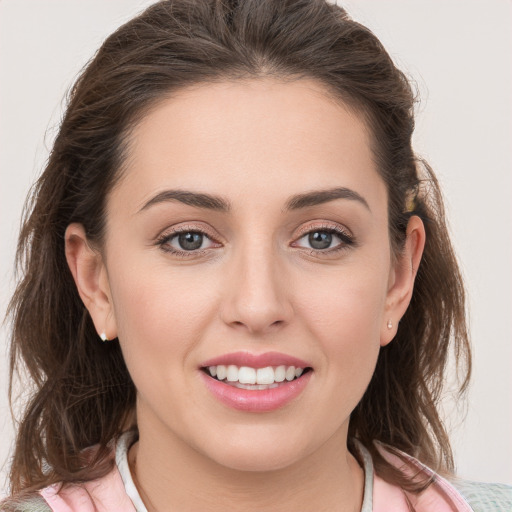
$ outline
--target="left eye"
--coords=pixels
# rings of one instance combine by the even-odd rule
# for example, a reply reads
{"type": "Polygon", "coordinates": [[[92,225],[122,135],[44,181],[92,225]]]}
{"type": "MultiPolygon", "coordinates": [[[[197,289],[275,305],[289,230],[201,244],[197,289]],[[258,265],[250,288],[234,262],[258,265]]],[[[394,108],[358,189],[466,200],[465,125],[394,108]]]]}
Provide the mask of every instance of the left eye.
{"type": "Polygon", "coordinates": [[[301,237],[296,243],[301,247],[307,247],[316,250],[322,250],[331,249],[338,246],[351,243],[347,236],[337,232],[336,230],[328,230],[324,229],[322,230],[314,230],[301,237]],[[310,244],[308,245],[301,245],[303,244],[310,244]]]}
{"type": "Polygon", "coordinates": [[[166,244],[176,251],[193,251],[208,248],[208,243],[212,243],[209,237],[204,233],[197,231],[182,231],[184,232],[179,232],[167,237],[166,244]]]}

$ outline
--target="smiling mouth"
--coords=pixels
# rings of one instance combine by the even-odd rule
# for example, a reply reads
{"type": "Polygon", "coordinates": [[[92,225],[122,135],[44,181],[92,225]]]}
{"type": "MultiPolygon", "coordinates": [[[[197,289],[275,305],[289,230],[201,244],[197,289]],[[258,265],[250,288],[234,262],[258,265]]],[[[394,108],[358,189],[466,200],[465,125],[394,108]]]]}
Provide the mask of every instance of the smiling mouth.
{"type": "Polygon", "coordinates": [[[298,379],[303,375],[313,370],[309,367],[302,368],[293,366],[280,365],[278,366],[269,366],[262,368],[254,368],[246,366],[226,365],[215,365],[201,368],[208,376],[218,381],[230,386],[241,389],[250,390],[262,390],[273,389],[287,383],[298,379]]]}

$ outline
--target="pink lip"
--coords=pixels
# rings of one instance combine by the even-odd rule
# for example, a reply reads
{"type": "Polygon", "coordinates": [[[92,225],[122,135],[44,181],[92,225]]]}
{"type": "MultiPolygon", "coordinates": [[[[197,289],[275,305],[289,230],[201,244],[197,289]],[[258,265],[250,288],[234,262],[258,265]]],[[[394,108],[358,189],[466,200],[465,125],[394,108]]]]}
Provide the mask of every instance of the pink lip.
{"type": "Polygon", "coordinates": [[[199,371],[200,374],[208,390],[221,402],[231,408],[248,412],[269,412],[283,407],[299,395],[307,385],[313,372],[309,371],[297,379],[280,383],[276,388],[261,390],[250,390],[240,389],[227,384],[207,375],[204,371],[199,371]]]}
{"type": "Polygon", "coordinates": [[[236,352],[216,357],[205,362],[200,366],[204,368],[209,366],[226,365],[246,366],[254,368],[262,368],[270,366],[278,366],[282,365],[289,366],[293,366],[302,368],[311,367],[310,364],[302,360],[292,356],[276,352],[268,352],[260,354],[254,354],[247,352],[236,352]]]}
{"type": "MultiPolygon", "coordinates": [[[[275,410],[284,406],[300,394],[308,383],[313,372],[309,371],[293,381],[284,381],[274,388],[261,390],[252,390],[240,389],[220,381],[210,376],[204,371],[199,371],[201,376],[207,388],[219,401],[228,406],[235,409],[250,412],[266,412],[275,410]]],[[[255,354],[248,352],[242,351],[226,354],[207,360],[200,367],[205,368],[211,366],[226,365],[246,366],[254,368],[262,368],[270,366],[293,366],[301,368],[312,368],[309,363],[293,356],[276,352],[268,352],[260,354],[255,354]]]]}

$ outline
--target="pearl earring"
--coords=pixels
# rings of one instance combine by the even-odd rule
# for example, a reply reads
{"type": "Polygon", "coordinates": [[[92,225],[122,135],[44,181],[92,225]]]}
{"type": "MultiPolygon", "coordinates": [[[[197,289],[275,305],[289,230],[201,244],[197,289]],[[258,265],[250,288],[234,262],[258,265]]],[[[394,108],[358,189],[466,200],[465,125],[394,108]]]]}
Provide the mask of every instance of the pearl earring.
{"type": "Polygon", "coordinates": [[[102,332],[100,335],[101,340],[104,342],[110,341],[109,340],[105,332],[102,332]]]}
{"type": "Polygon", "coordinates": [[[387,324],[387,328],[390,329],[392,329],[393,325],[391,319],[389,319],[387,324]]]}

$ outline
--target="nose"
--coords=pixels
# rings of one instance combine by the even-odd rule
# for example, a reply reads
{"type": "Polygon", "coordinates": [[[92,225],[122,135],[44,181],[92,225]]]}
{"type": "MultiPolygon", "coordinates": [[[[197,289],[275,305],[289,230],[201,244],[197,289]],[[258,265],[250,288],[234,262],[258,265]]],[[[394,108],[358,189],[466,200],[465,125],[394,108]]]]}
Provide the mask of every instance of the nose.
{"type": "Polygon", "coordinates": [[[234,255],[225,284],[221,312],[221,319],[231,327],[256,335],[269,333],[289,323],[294,313],[290,299],[290,287],[286,285],[286,274],[281,263],[271,247],[264,247],[255,248],[251,243],[252,247],[234,255]]]}

